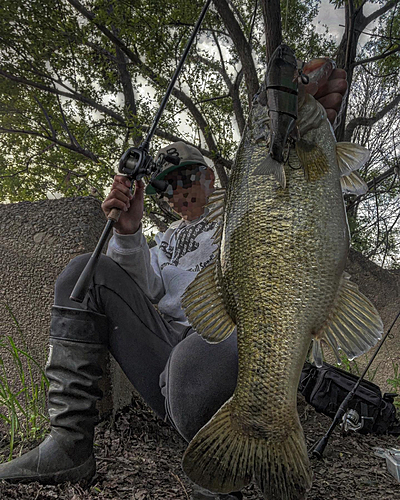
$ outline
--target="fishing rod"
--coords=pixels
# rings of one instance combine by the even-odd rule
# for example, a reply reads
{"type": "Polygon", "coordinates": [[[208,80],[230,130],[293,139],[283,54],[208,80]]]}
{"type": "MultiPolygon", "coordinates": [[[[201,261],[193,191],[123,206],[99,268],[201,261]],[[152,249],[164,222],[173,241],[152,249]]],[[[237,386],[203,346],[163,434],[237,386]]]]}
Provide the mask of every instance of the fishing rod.
{"type": "MultiPolygon", "coordinates": [[[[207,0],[191,35],[161,103],[148,133],[145,139],[138,148],[134,147],[129,148],[121,157],[118,168],[120,173],[125,174],[131,182],[131,192],[134,180],[139,180],[146,175],[150,175],[158,170],[159,166],[155,164],[152,157],[148,154],[150,142],[156,130],[158,124],[177,79],[183,67],[188,54],[212,0],[207,0]]],[[[71,300],[82,303],[87,293],[97,266],[99,258],[114,224],[118,222],[121,212],[119,208],[113,208],[107,217],[107,222],[94,251],[82,272],[70,296],[71,300]]],[[[157,192],[161,192],[165,189],[163,181],[158,181],[154,179],[150,182],[157,192]]],[[[168,157],[168,161],[178,164],[180,159],[168,157]]]]}
{"type": "Polygon", "coordinates": [[[322,438],[312,449],[311,451],[313,455],[320,459],[322,458],[329,439],[333,431],[346,413],[349,403],[355,394],[360,384],[364,378],[367,372],[382,346],[389,335],[396,322],[400,316],[400,310],[387,332],[382,339],[381,342],[352,389],[345,398],[342,402],[338,410],[335,415],[332,423],[325,435],[322,438]]]}

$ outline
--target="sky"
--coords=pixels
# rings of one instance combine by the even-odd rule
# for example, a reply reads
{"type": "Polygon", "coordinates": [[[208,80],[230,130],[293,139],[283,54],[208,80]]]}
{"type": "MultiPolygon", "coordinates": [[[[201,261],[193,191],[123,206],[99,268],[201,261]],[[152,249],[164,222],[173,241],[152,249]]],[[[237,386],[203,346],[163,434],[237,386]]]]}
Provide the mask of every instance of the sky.
{"type": "MultiPolygon", "coordinates": [[[[329,33],[336,38],[336,42],[339,43],[344,31],[345,17],[345,11],[344,7],[337,9],[327,0],[322,0],[318,16],[314,20],[318,32],[324,32],[323,24],[327,24],[329,27],[329,33]]],[[[364,7],[364,15],[367,16],[382,6],[379,4],[374,4],[367,2],[364,7]]],[[[359,43],[363,46],[370,38],[366,35],[361,35],[359,43]]],[[[372,30],[374,23],[368,26],[368,31],[372,30]]]]}

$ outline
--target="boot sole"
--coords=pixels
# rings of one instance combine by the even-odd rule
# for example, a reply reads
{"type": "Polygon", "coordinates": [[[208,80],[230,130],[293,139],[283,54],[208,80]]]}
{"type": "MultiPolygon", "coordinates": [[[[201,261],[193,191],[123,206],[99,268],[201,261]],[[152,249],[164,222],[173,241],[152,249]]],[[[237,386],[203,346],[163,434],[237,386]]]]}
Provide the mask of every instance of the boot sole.
{"type": "Polygon", "coordinates": [[[25,475],[1,478],[0,476],[0,480],[3,480],[9,483],[23,483],[38,482],[45,485],[53,485],[67,482],[76,483],[81,481],[85,481],[89,482],[94,476],[96,472],[96,464],[93,454],[89,459],[79,466],[62,471],[58,471],[54,473],[43,474],[39,475],[37,474],[29,476],[25,475]]]}

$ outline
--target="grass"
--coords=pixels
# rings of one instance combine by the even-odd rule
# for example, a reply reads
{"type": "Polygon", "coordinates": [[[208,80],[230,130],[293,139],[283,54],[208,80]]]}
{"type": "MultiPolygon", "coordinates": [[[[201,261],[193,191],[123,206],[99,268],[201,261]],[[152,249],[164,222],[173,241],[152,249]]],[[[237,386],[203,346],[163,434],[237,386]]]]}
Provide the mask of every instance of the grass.
{"type": "MultiPolygon", "coordinates": [[[[400,368],[399,364],[392,361],[393,371],[393,378],[391,378],[387,379],[387,383],[392,387],[393,391],[394,392],[400,395],[400,368]]],[[[394,403],[398,411],[400,411],[400,397],[396,397],[394,403]]]]}
{"type": "Polygon", "coordinates": [[[0,339],[0,418],[8,431],[9,443],[8,460],[12,458],[14,448],[17,442],[38,439],[42,437],[47,427],[48,421],[46,406],[46,396],[49,383],[44,371],[40,365],[31,355],[25,338],[17,320],[11,309],[6,306],[22,342],[23,348],[18,347],[12,336],[6,336],[0,339]],[[13,378],[10,374],[10,370],[3,358],[4,353],[8,353],[13,367],[13,378]]]}
{"type": "MultiPolygon", "coordinates": [[[[335,366],[344,370],[358,377],[361,376],[362,371],[359,366],[356,360],[350,361],[345,354],[341,354],[341,364],[336,364],[335,366]]],[[[365,377],[368,381],[373,382],[378,372],[379,367],[380,363],[379,362],[378,366],[373,369],[371,368],[368,370],[365,377]]],[[[369,361],[368,356],[366,353],[365,357],[367,364],[369,361]]]]}

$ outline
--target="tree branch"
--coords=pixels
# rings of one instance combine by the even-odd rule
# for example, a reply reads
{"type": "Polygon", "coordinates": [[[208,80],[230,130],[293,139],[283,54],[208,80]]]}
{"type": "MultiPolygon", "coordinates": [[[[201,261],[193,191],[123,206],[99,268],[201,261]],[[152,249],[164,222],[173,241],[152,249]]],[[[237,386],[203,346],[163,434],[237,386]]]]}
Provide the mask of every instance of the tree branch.
{"type": "Polygon", "coordinates": [[[363,27],[365,27],[372,22],[385,13],[393,7],[397,5],[398,1],[399,0],[390,0],[378,10],[370,14],[369,16],[365,17],[365,22],[364,20],[365,26],[363,27]]]}
{"type": "MultiPolygon", "coordinates": [[[[56,137],[56,133],[54,128],[52,124],[49,116],[46,110],[40,101],[35,95],[34,97],[35,101],[37,102],[44,115],[50,129],[51,133],[52,139],[55,139],[56,137]]],[[[40,127],[43,128],[45,131],[45,127],[40,127]]]]}
{"type": "MultiPolygon", "coordinates": [[[[156,129],[155,134],[159,137],[165,139],[169,142],[176,142],[181,141],[196,148],[201,152],[203,156],[208,158],[211,160],[216,161],[216,155],[208,150],[190,142],[185,140],[180,137],[160,129],[156,129]]],[[[223,167],[229,170],[232,168],[232,161],[225,158],[219,156],[218,161],[223,167]]],[[[145,132],[149,131],[147,125],[143,125],[139,128],[145,132]]]]}
{"type": "Polygon", "coordinates": [[[352,119],[348,124],[345,130],[344,141],[350,142],[353,134],[356,127],[361,126],[365,126],[372,127],[375,123],[381,119],[390,111],[396,106],[400,103],[400,95],[398,95],[389,103],[385,106],[372,117],[357,117],[352,119]]]}
{"type": "Polygon", "coordinates": [[[69,144],[56,138],[51,137],[32,130],[18,129],[9,129],[4,127],[0,127],[0,133],[18,134],[25,135],[29,135],[37,137],[42,138],[67,149],[80,154],[88,158],[97,163],[99,163],[98,157],[91,152],[79,146],[80,145],[69,144]]]}
{"type": "Polygon", "coordinates": [[[83,149],[78,142],[68,125],[60,99],[59,95],[56,96],[61,115],[63,123],[63,127],[64,129],[67,133],[70,140],[72,144],[78,148],[79,148],[83,149]]]}
{"type": "Polygon", "coordinates": [[[400,218],[400,211],[396,218],[392,224],[388,230],[387,228],[385,235],[381,240],[381,241],[377,243],[374,250],[367,255],[366,257],[369,259],[374,255],[375,255],[377,251],[384,242],[385,240],[392,230],[396,225],[400,218]]]}
{"type": "Polygon", "coordinates": [[[11,74],[1,69],[0,70],[0,75],[9,80],[14,82],[19,83],[48,92],[54,94],[66,97],[88,105],[96,109],[104,114],[109,116],[113,118],[117,121],[125,125],[126,125],[125,121],[123,117],[117,113],[91,99],[84,96],[83,95],[73,91],[69,92],[65,92],[59,89],[50,87],[46,85],[27,79],[23,77],[19,77],[11,74]]]}
{"type": "Polygon", "coordinates": [[[246,39],[233,13],[225,0],[214,0],[214,4],[228,31],[231,37],[239,56],[245,76],[246,85],[249,102],[250,104],[259,87],[258,78],[252,54],[251,46],[246,39]]]}
{"type": "Polygon", "coordinates": [[[350,202],[346,209],[347,213],[348,212],[369,192],[372,188],[377,186],[382,182],[395,174],[395,166],[393,166],[378,176],[367,182],[368,190],[366,193],[359,195],[350,202]]]}
{"type": "MultiPolygon", "coordinates": [[[[202,62],[212,69],[220,73],[229,91],[229,96],[231,97],[233,109],[237,123],[239,128],[240,134],[244,131],[245,121],[243,110],[240,99],[239,92],[239,85],[235,85],[230,79],[224,67],[199,55],[194,56],[194,58],[202,62]]],[[[220,50],[219,44],[217,42],[217,46],[220,53],[221,62],[222,64],[222,54],[220,50]]]]}
{"type": "Polygon", "coordinates": [[[400,51],[400,46],[390,51],[382,54],[369,58],[353,62],[351,66],[354,68],[356,66],[372,62],[383,59],[391,55],[400,51]]]}
{"type": "Polygon", "coordinates": [[[274,51],[282,42],[282,36],[281,13],[280,4],[279,0],[261,0],[262,9],[266,36],[266,61],[268,62],[274,51]]]}
{"type": "MultiPolygon", "coordinates": [[[[67,0],[72,6],[78,10],[81,14],[95,25],[100,31],[129,57],[131,61],[135,63],[145,76],[149,78],[152,82],[158,86],[162,85],[168,86],[167,80],[156,73],[139,59],[140,58],[106,27],[95,20],[96,15],[89,11],[77,0],[67,0]]],[[[182,91],[176,87],[172,90],[172,94],[184,104],[190,112],[199,126],[205,138],[208,148],[217,156],[218,149],[207,123],[201,112],[195,105],[191,98],[182,91]]],[[[222,166],[216,164],[216,170],[223,187],[227,185],[227,176],[222,166]]]]}

